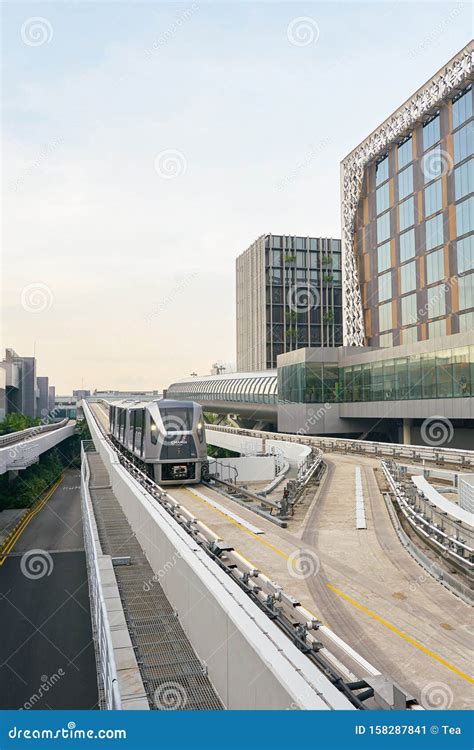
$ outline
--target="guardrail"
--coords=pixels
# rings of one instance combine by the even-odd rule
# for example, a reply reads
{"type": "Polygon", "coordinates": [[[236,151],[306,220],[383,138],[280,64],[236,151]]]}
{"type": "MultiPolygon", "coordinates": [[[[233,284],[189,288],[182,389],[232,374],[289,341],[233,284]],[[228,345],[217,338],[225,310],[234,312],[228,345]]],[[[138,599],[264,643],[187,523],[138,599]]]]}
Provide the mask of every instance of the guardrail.
{"type": "Polygon", "coordinates": [[[104,694],[105,710],[118,710],[122,708],[113,648],[106,607],[101,584],[96,546],[94,542],[96,534],[89,488],[90,472],[87,457],[87,449],[95,449],[92,441],[83,441],[81,445],[81,500],[86,558],[91,608],[94,629],[97,640],[96,644],[99,661],[97,668],[104,694]]]}
{"type": "Polygon", "coordinates": [[[0,448],[4,447],[11,444],[19,442],[43,433],[58,429],[65,426],[69,422],[69,418],[65,418],[59,422],[44,425],[40,425],[17,432],[11,433],[0,437],[0,448]]]}
{"type": "Polygon", "coordinates": [[[396,459],[405,458],[415,461],[421,461],[426,460],[434,463],[456,465],[462,469],[474,467],[474,451],[437,447],[378,442],[340,438],[321,437],[263,431],[206,424],[206,429],[250,436],[260,438],[269,438],[273,440],[281,440],[289,442],[294,442],[317,447],[324,451],[351,453],[359,453],[375,457],[384,457],[396,459]]]}
{"type": "Polygon", "coordinates": [[[403,515],[415,532],[440,554],[447,559],[472,582],[474,581],[474,560],[473,533],[471,529],[440,512],[431,502],[416,491],[408,492],[396,475],[396,467],[390,465],[382,460],[381,465],[391,492],[397,503],[403,515]]]}

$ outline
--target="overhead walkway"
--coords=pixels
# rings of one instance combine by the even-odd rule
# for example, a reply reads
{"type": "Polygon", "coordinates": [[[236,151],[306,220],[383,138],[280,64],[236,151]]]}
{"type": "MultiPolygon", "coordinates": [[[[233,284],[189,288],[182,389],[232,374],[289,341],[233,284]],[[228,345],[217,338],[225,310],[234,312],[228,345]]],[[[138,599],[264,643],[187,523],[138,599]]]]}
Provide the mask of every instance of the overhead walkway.
{"type": "Polygon", "coordinates": [[[38,461],[41,454],[57,445],[74,434],[76,422],[67,418],[59,422],[42,425],[6,435],[0,437],[0,475],[10,471],[19,471],[27,468],[38,461]]]}

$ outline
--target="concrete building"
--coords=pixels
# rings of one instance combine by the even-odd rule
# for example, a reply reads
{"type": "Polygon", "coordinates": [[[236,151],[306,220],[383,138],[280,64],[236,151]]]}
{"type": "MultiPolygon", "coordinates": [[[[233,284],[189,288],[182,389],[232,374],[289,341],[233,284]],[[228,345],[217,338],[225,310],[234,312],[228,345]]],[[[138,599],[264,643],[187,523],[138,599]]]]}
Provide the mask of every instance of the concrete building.
{"type": "Polygon", "coordinates": [[[41,419],[47,418],[49,413],[49,381],[48,377],[42,376],[37,376],[37,391],[38,393],[36,407],[36,415],[41,419]]]}
{"type": "Polygon", "coordinates": [[[12,348],[6,349],[5,359],[0,364],[5,371],[6,413],[13,412],[18,412],[35,419],[37,414],[36,410],[38,393],[36,375],[36,361],[34,357],[20,357],[12,348]]]}
{"type": "Polygon", "coordinates": [[[344,339],[346,344],[391,347],[454,334],[474,328],[474,257],[473,66],[473,43],[470,43],[418,90],[341,162],[344,309],[344,339]]]}
{"type": "Polygon", "coordinates": [[[342,297],[341,244],[339,239],[335,239],[266,234],[258,238],[236,261],[237,370],[249,372],[275,367],[278,355],[306,346],[336,346],[342,344],[342,297]]]}
{"type": "Polygon", "coordinates": [[[50,385],[48,388],[48,410],[50,413],[54,411],[55,405],[55,386],[50,385]]]}

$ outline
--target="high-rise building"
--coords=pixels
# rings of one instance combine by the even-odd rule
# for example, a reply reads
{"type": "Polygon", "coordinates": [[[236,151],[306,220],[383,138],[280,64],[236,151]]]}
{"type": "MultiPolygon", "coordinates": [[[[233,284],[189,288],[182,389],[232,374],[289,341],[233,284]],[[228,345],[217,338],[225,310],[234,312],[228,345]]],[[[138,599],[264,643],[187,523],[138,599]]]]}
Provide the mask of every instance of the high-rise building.
{"type": "Polygon", "coordinates": [[[37,378],[37,388],[38,394],[36,406],[36,414],[39,419],[47,419],[49,411],[49,377],[39,376],[37,378]]]}
{"type": "Polygon", "coordinates": [[[474,329],[474,198],[473,43],[470,43],[451,60],[345,158],[341,165],[344,308],[345,344],[389,347],[407,344],[474,329]]]}
{"type": "Polygon", "coordinates": [[[36,373],[36,359],[33,357],[21,357],[14,350],[10,348],[6,350],[5,358],[0,365],[6,370],[6,412],[19,412],[32,418],[37,416],[36,408],[38,395],[36,373]]]}
{"type": "Polygon", "coordinates": [[[237,370],[242,371],[253,371],[275,368],[278,355],[304,347],[337,346],[342,344],[342,304],[341,243],[339,239],[335,239],[266,234],[261,236],[236,259],[236,271],[237,370]]]}

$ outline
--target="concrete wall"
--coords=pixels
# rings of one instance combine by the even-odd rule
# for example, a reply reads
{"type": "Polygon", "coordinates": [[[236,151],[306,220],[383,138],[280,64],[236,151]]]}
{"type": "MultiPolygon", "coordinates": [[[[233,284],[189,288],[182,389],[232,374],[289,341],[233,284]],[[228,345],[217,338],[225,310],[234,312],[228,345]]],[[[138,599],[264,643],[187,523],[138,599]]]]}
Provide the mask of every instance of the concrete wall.
{"type": "Polygon", "coordinates": [[[302,709],[325,710],[332,708],[351,710],[352,706],[318,669],[307,659],[226,574],[209,557],[179,525],[127,472],[118,462],[116,454],[105,441],[86,403],[84,408],[94,442],[108,469],[113,490],[125,513],[168,599],[177,612],[182,625],[197,654],[207,666],[210,678],[224,705],[230,709],[302,709]]]}
{"type": "Polygon", "coordinates": [[[220,479],[242,482],[251,481],[269,481],[275,478],[275,456],[244,456],[246,457],[233,458],[209,459],[209,465],[211,474],[217,473],[220,479]]]}
{"type": "Polygon", "coordinates": [[[282,452],[288,462],[294,467],[299,466],[307,457],[311,453],[311,448],[297,443],[267,439],[263,442],[262,438],[257,438],[245,435],[223,432],[216,430],[206,429],[206,439],[209,444],[235,451],[236,452],[247,453],[250,449],[265,452],[269,452],[273,450],[278,453],[282,452]]]}

